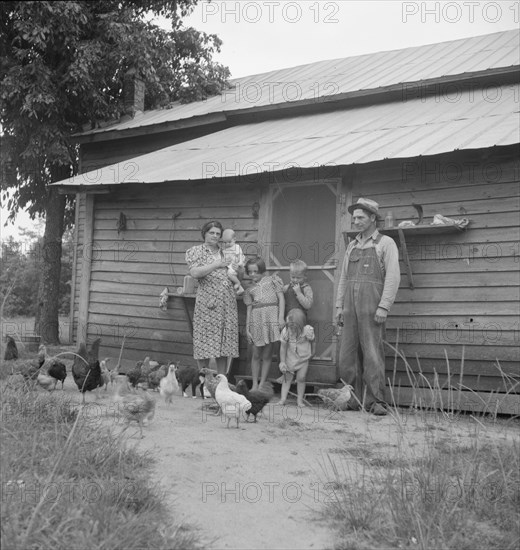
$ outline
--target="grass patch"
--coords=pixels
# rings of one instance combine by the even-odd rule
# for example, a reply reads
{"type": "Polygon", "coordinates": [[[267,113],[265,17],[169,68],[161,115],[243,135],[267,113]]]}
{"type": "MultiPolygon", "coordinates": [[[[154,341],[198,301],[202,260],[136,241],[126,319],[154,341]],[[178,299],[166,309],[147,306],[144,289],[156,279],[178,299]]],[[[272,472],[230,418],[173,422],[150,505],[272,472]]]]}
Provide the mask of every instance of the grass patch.
{"type": "Polygon", "coordinates": [[[384,456],[367,453],[365,449],[346,448],[343,453],[335,449],[325,457],[322,467],[326,479],[325,484],[331,489],[323,513],[333,522],[339,542],[335,550],[360,550],[368,548],[409,548],[453,550],[485,550],[517,548],[519,543],[520,521],[518,510],[520,503],[520,444],[517,440],[509,441],[487,438],[477,423],[474,427],[477,437],[461,439],[453,432],[449,438],[444,431],[437,436],[426,431],[423,443],[413,446],[408,444],[404,430],[400,433],[394,454],[384,456]]]}
{"type": "Polygon", "coordinates": [[[192,530],[173,524],[160,489],[150,483],[151,457],[126,447],[121,439],[108,430],[99,426],[99,422],[82,413],[83,409],[60,392],[46,393],[24,391],[8,388],[4,382],[2,388],[1,478],[2,496],[1,525],[1,547],[9,550],[49,548],[66,549],[190,549],[201,548],[192,530]]]}

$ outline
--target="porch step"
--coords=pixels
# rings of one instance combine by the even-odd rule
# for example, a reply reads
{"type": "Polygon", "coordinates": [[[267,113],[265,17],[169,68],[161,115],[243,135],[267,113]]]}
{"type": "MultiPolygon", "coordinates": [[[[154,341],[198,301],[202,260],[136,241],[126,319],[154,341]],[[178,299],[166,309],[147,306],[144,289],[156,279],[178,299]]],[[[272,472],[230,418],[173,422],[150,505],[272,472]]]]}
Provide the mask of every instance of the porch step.
{"type": "MultiPolygon", "coordinates": [[[[317,388],[331,388],[336,387],[336,384],[329,383],[317,382],[306,380],[306,386],[311,386],[317,388]]],[[[242,379],[247,380],[252,380],[252,375],[247,375],[237,374],[233,376],[235,377],[235,383],[242,379]]],[[[272,377],[268,377],[268,381],[274,384],[280,384],[276,381],[278,377],[274,378],[272,377]]],[[[292,385],[296,385],[296,381],[294,379],[292,385]]]]}

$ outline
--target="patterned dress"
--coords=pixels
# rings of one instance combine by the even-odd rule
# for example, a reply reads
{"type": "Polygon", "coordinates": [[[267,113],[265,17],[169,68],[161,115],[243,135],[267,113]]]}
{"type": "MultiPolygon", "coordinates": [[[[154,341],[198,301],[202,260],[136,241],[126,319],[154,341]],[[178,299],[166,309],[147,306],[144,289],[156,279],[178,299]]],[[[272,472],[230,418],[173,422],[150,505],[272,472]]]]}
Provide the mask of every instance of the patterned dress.
{"type": "MultiPolygon", "coordinates": [[[[205,277],[198,279],[199,284],[196,296],[193,323],[193,346],[195,359],[205,359],[223,357],[238,357],[239,353],[238,326],[238,316],[236,299],[232,283],[228,278],[226,268],[220,268],[214,270],[205,277]]],[[[189,268],[200,267],[214,263],[217,259],[211,250],[205,244],[191,247],[186,253],[186,262],[189,268]]]]}
{"type": "Polygon", "coordinates": [[[250,317],[250,325],[249,329],[252,335],[254,346],[263,346],[280,339],[279,315],[279,308],[277,292],[283,292],[283,283],[277,275],[264,277],[257,283],[248,288],[245,293],[243,299],[246,306],[252,306],[250,317]]]}

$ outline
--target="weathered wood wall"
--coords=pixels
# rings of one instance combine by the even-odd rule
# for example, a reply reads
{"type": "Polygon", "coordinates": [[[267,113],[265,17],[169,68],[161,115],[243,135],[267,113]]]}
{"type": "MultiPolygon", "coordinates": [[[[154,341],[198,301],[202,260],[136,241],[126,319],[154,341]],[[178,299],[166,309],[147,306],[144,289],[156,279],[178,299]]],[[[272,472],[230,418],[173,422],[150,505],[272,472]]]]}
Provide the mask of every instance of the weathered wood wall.
{"type": "MultiPolygon", "coordinates": [[[[471,219],[468,229],[460,234],[432,235],[407,242],[414,275],[415,289],[409,290],[405,267],[402,263],[402,284],[387,324],[387,340],[404,352],[411,370],[388,349],[387,376],[396,387],[439,385],[482,391],[518,392],[513,386],[520,378],[519,326],[520,290],[519,259],[519,164],[510,148],[496,152],[456,153],[420,159],[395,160],[357,166],[352,179],[352,201],[361,196],[375,199],[381,204],[383,219],[387,210],[392,210],[396,223],[416,216],[411,202],[423,204],[426,224],[437,213],[450,217],[471,219]]],[[[172,297],[167,312],[159,309],[159,294],[166,285],[174,291],[188,271],[183,259],[186,249],[201,242],[200,228],[207,219],[217,219],[236,230],[238,240],[254,253],[259,236],[258,220],[253,213],[253,203],[261,203],[260,185],[239,182],[203,183],[140,185],[123,185],[112,193],[91,197],[94,211],[91,230],[83,219],[87,211],[85,197],[79,202],[78,251],[89,241],[84,230],[92,231],[93,247],[88,296],[80,297],[82,262],[78,253],[74,299],[75,336],[82,331],[77,314],[82,298],[88,306],[88,338],[103,337],[102,354],[117,358],[124,333],[126,337],[125,361],[129,364],[150,354],[161,360],[173,358],[193,364],[190,329],[182,298],[172,297]],[[117,224],[121,211],[127,217],[127,230],[118,232],[117,224]]],[[[241,353],[242,363],[247,358],[244,347],[241,353]]],[[[188,301],[189,314],[193,309],[193,300],[188,301]]]]}
{"type": "MultiPolygon", "coordinates": [[[[123,335],[126,335],[124,359],[132,364],[149,354],[158,360],[175,359],[185,364],[192,364],[192,338],[187,314],[182,297],[170,297],[167,311],[159,310],[159,295],[166,286],[173,292],[182,285],[186,273],[185,250],[202,242],[200,229],[208,219],[218,219],[226,227],[232,227],[246,252],[249,244],[257,241],[258,220],[253,217],[252,204],[259,201],[260,190],[251,185],[241,185],[209,183],[205,185],[140,185],[123,186],[112,194],[95,196],[93,233],[94,251],[91,268],[88,310],[88,338],[102,337],[101,354],[118,358],[123,335]],[[122,212],[128,221],[126,230],[118,232],[117,223],[122,212]]],[[[189,316],[193,314],[193,299],[187,298],[189,316]]]]}
{"type": "Polygon", "coordinates": [[[387,321],[387,340],[393,344],[398,343],[413,372],[408,372],[402,359],[394,363],[394,353],[388,348],[387,376],[395,385],[410,386],[411,381],[421,387],[435,386],[448,387],[448,374],[451,374],[451,387],[465,386],[476,391],[520,392],[516,384],[520,379],[520,331],[519,212],[520,162],[509,150],[505,155],[486,152],[443,155],[424,159],[412,159],[379,163],[358,167],[354,179],[353,191],[354,201],[360,196],[376,199],[381,205],[383,219],[389,209],[393,212],[396,224],[407,219],[417,220],[417,214],[411,203],[419,203],[424,207],[425,223],[429,223],[435,214],[456,218],[469,218],[470,224],[465,232],[437,235],[418,236],[407,242],[415,286],[413,290],[409,288],[405,266],[401,263],[402,280],[395,304],[387,321]]]}

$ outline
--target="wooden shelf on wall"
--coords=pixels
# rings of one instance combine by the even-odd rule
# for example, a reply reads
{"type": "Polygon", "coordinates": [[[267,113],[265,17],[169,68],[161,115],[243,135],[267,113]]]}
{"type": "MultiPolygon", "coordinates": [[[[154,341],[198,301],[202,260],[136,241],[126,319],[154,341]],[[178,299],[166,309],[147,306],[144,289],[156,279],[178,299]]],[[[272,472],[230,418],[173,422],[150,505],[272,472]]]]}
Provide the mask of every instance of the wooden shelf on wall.
{"type": "MultiPolygon", "coordinates": [[[[456,225],[435,225],[424,224],[411,227],[400,228],[398,227],[386,228],[377,228],[381,233],[389,236],[395,239],[399,247],[401,247],[403,258],[407,272],[409,286],[412,290],[414,287],[413,274],[407,249],[406,238],[419,237],[429,235],[435,235],[459,233],[463,232],[466,228],[460,228],[456,225]]],[[[349,239],[355,238],[359,231],[353,230],[343,232],[346,247],[349,239]]]]}

